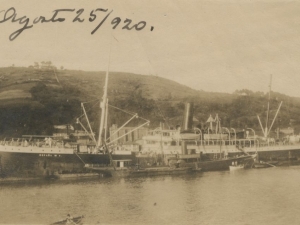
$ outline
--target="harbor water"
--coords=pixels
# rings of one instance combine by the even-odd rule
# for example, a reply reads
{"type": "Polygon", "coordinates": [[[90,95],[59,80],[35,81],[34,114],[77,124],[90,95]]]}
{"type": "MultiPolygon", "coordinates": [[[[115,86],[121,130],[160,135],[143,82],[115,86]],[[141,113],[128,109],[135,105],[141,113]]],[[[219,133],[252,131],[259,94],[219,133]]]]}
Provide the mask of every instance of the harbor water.
{"type": "Polygon", "coordinates": [[[299,192],[300,184],[300,166],[280,167],[264,169],[255,169],[234,171],[210,172],[176,176],[164,176],[120,179],[110,178],[105,178],[77,181],[57,181],[29,182],[14,184],[1,184],[0,199],[1,199],[0,210],[0,224],[49,224],[65,218],[69,212],[73,217],[84,215],[83,224],[213,224],[232,225],[299,224],[300,218],[300,196],[299,192]]]}

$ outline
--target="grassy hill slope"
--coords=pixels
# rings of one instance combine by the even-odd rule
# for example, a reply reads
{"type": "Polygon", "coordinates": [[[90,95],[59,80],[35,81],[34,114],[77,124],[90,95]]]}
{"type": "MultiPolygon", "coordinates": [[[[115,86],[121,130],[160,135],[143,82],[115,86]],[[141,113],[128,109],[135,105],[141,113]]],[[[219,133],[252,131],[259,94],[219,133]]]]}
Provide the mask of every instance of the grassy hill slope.
{"type": "MultiPolygon", "coordinates": [[[[91,118],[92,126],[97,127],[99,118],[99,104],[95,104],[95,100],[100,100],[102,96],[105,77],[105,72],[94,72],[63,70],[56,71],[40,70],[29,68],[0,68],[0,136],[20,136],[24,134],[52,134],[54,124],[61,124],[74,123],[82,113],[79,103],[93,101],[87,105],[91,118]]],[[[206,92],[194,90],[188,87],[160,77],[123,73],[111,72],[109,76],[108,93],[109,103],[128,111],[136,112],[141,116],[150,120],[152,127],[158,126],[160,122],[174,126],[181,121],[185,102],[194,102],[195,108],[195,116],[199,121],[199,126],[205,128],[207,119],[210,114],[214,116],[218,113],[223,126],[244,129],[248,127],[260,130],[256,114],[260,115],[263,122],[266,114],[267,94],[245,90],[241,90],[231,94],[206,92]]],[[[300,112],[300,99],[273,92],[271,102],[270,119],[274,117],[280,101],[284,101],[273,128],[292,126],[298,128],[300,124],[299,116],[300,112]]],[[[108,122],[120,124],[127,118],[113,109],[108,122]]],[[[133,123],[129,125],[137,125],[133,123]]]]}

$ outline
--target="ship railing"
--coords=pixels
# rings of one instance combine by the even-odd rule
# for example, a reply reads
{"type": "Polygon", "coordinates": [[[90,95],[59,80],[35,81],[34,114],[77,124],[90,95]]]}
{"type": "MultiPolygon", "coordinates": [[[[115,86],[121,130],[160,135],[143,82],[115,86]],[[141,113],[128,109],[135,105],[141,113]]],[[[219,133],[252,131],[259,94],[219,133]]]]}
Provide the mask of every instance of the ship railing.
{"type": "MultiPolygon", "coordinates": [[[[252,148],[265,147],[269,146],[273,146],[294,145],[300,145],[300,142],[278,141],[280,142],[270,139],[272,140],[266,141],[259,141],[258,139],[252,138],[244,138],[246,139],[228,140],[211,140],[213,139],[207,140],[195,140],[194,142],[196,146],[220,146],[218,145],[227,146],[235,146],[252,148]]],[[[193,142],[189,142],[190,145],[193,142]]]]}
{"type": "Polygon", "coordinates": [[[213,140],[209,139],[211,140],[203,140],[201,144],[204,145],[209,145],[207,146],[212,145],[214,145],[212,146],[217,145],[224,144],[223,141],[219,140],[213,140]]]}
{"type": "Polygon", "coordinates": [[[260,142],[259,146],[263,147],[270,146],[278,146],[293,145],[300,145],[300,143],[298,142],[281,141],[277,142],[269,141],[270,142],[264,141],[262,142],[260,142]]]}
{"type": "Polygon", "coordinates": [[[235,145],[241,147],[241,148],[246,147],[252,148],[255,147],[255,148],[259,146],[259,141],[257,139],[253,138],[248,138],[244,139],[241,139],[237,140],[235,145]]]}
{"type": "Polygon", "coordinates": [[[14,146],[29,147],[33,147],[31,146],[38,147],[56,147],[61,148],[59,147],[64,147],[64,145],[63,141],[59,141],[53,140],[49,142],[45,141],[37,140],[26,139],[22,138],[23,139],[17,138],[13,138],[10,140],[6,140],[6,138],[2,141],[0,141],[0,145],[7,146],[14,146]]]}
{"type": "Polygon", "coordinates": [[[209,140],[195,140],[195,144],[198,146],[221,146],[219,145],[226,146],[233,146],[250,147],[254,147],[258,145],[258,144],[257,140],[253,139],[247,139],[229,140],[215,140],[211,139],[209,140]]]}

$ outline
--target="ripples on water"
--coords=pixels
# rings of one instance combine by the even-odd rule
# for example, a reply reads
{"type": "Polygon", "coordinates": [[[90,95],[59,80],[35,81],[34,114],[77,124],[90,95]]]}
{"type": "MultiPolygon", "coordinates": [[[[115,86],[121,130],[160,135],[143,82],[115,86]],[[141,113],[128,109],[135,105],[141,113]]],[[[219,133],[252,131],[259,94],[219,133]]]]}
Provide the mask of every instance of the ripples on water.
{"type": "Polygon", "coordinates": [[[256,169],[231,172],[227,171],[221,172],[210,172],[184,176],[165,176],[145,178],[117,179],[110,178],[93,180],[61,182],[53,181],[31,184],[1,185],[0,197],[1,201],[0,208],[0,223],[7,224],[48,224],[64,218],[69,212],[74,216],[85,215],[84,224],[197,224],[248,225],[253,224],[258,225],[273,224],[299,224],[300,218],[300,199],[299,195],[300,183],[300,167],[256,169]]]}

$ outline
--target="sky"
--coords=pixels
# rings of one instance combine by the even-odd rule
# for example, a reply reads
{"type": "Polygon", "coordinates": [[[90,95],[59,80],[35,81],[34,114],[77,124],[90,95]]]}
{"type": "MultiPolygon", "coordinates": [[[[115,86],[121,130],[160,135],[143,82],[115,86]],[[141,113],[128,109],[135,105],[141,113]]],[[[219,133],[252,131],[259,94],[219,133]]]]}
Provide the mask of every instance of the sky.
{"type": "Polygon", "coordinates": [[[6,14],[7,21],[0,23],[0,67],[14,66],[29,66],[35,62],[50,61],[59,68],[74,69],[94,71],[105,71],[109,67],[109,71],[130,72],[140,74],[158,76],[173,80],[197,90],[232,93],[236,90],[245,89],[267,92],[272,73],[272,90],[278,92],[292,96],[300,97],[300,5],[300,1],[254,0],[209,0],[205,1],[197,0],[93,0],[86,1],[80,0],[1,0],[0,9],[0,21],[5,20],[5,14],[9,8],[14,7],[17,19],[26,16],[33,27],[25,30],[12,41],[8,40],[11,34],[25,25],[8,18],[14,14],[12,10],[6,14]],[[64,22],[32,23],[36,17],[43,16],[48,20],[52,17],[53,11],[59,9],[76,9],[72,12],[59,12],[58,17],[65,18],[64,22]],[[131,30],[123,29],[125,19],[132,19],[130,27],[139,23],[140,28],[146,21],[146,26],[138,32],[135,28],[131,30]],[[90,12],[98,8],[107,9],[106,12],[94,12],[96,19],[90,23],[90,12]],[[83,22],[72,22],[80,9],[85,9],[79,17],[83,22]],[[119,24],[114,30],[112,22],[116,22],[115,17],[122,19],[119,24]],[[94,34],[91,33],[108,14],[107,18],[94,34]]]}

